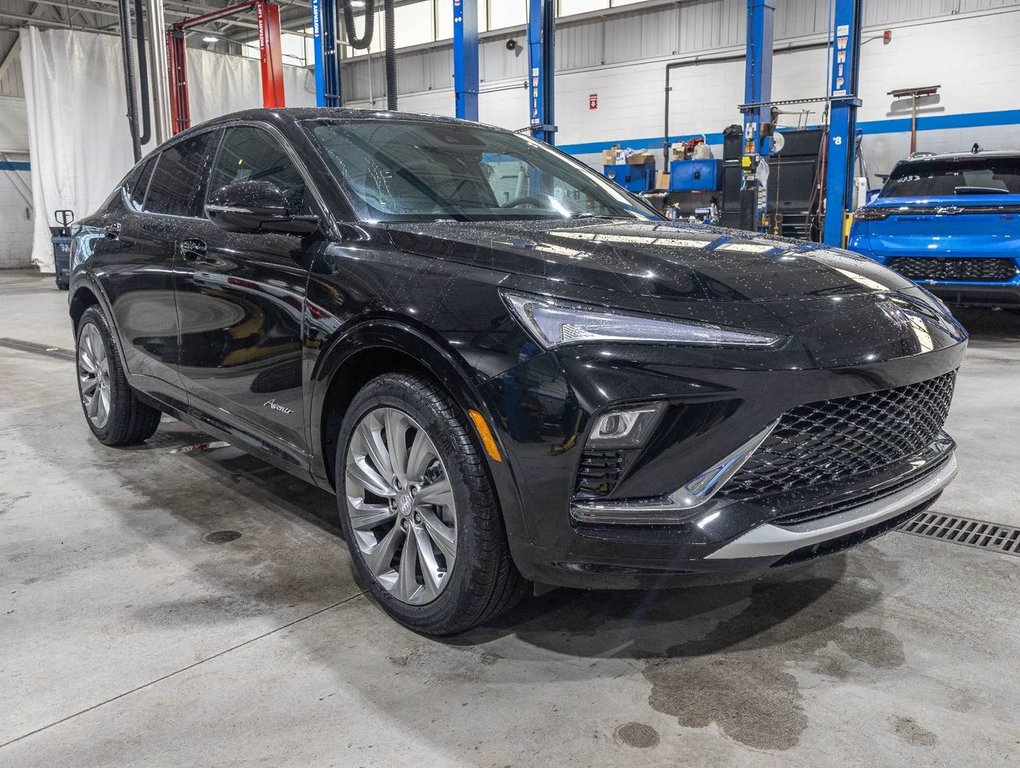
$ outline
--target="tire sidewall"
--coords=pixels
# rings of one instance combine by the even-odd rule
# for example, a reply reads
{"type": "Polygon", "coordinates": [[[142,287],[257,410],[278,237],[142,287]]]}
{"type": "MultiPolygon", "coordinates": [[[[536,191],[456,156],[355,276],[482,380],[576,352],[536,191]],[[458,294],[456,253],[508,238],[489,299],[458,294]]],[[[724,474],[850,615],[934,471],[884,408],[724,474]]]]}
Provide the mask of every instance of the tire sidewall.
{"type": "MultiPolygon", "coordinates": [[[[470,447],[475,456],[466,454],[463,440],[458,440],[447,418],[437,407],[443,402],[431,388],[412,390],[403,376],[383,376],[371,382],[353,399],[339,432],[335,478],[341,525],[359,577],[379,602],[402,623],[416,629],[427,629],[453,620],[457,615],[459,606],[471,599],[474,566],[478,561],[481,534],[478,512],[494,510],[491,487],[480,488],[470,481],[464,462],[479,459],[472,440],[470,447]],[[346,458],[355,427],[368,412],[381,407],[390,407],[400,410],[416,421],[433,442],[439,453],[451,484],[457,511],[457,554],[452,574],[448,574],[449,581],[438,598],[428,604],[417,606],[401,602],[379,584],[364,561],[351,525],[345,483],[346,458]]],[[[459,410],[454,408],[455,428],[470,439],[471,435],[459,410]]]]}
{"type": "Polygon", "coordinates": [[[126,393],[122,391],[125,385],[123,374],[108,322],[104,314],[96,307],[90,307],[82,316],[77,328],[75,352],[75,374],[79,395],[79,400],[86,423],[96,438],[104,443],[109,439],[124,398],[126,393]],[[81,379],[78,373],[78,356],[83,334],[87,325],[96,326],[105,349],[109,367],[110,409],[106,423],[101,429],[96,427],[88,415],[85,405],[81,379]]]}

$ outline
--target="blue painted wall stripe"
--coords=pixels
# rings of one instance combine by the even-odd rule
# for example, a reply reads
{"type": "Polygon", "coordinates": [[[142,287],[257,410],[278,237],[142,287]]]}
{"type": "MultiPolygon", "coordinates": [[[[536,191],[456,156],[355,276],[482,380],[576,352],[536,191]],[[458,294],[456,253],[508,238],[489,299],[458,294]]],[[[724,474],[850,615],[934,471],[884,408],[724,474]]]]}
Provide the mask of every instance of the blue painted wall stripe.
{"type": "MultiPolygon", "coordinates": [[[[1020,110],[1003,110],[952,115],[923,116],[918,118],[918,131],[943,130],[1020,124],[1020,110]]],[[[651,149],[662,150],[662,137],[655,137],[561,145],[559,149],[573,155],[596,154],[615,145],[631,149],[651,149]]],[[[910,129],[910,117],[858,122],[858,128],[866,135],[893,133],[908,133],[910,129]]],[[[709,144],[720,145],[723,141],[722,133],[704,134],[709,144]]],[[[670,137],[670,144],[702,136],[701,133],[670,137]]]]}
{"type": "Polygon", "coordinates": [[[30,171],[30,162],[6,161],[0,161],[0,170],[5,171],[30,171]]]}

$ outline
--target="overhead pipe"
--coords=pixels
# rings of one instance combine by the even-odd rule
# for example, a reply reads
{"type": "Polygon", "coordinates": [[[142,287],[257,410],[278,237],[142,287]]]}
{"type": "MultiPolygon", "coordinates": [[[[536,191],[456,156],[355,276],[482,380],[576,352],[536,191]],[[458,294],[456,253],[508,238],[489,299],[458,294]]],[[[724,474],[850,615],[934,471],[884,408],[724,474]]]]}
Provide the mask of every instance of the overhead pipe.
{"type": "Polygon", "coordinates": [[[118,5],[122,58],[126,96],[127,116],[132,142],[134,160],[137,164],[141,157],[135,96],[135,77],[134,64],[131,47],[131,27],[128,0],[119,0],[118,5]]]}

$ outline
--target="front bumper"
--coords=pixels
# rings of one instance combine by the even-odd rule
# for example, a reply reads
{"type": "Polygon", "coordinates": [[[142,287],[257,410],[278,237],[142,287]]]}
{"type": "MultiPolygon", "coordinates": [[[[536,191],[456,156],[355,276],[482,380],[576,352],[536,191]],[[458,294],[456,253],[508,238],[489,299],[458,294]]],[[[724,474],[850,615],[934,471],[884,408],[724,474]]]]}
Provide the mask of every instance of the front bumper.
{"type": "Polygon", "coordinates": [[[778,498],[747,499],[722,494],[680,511],[674,519],[656,518],[657,510],[635,525],[619,519],[608,525],[579,513],[575,486],[589,423],[605,408],[655,399],[668,401],[669,434],[642,452],[606,502],[664,498],[728,457],[774,421],[803,404],[904,387],[946,375],[959,367],[966,344],[932,332],[923,339],[934,339],[936,349],[889,360],[807,369],[784,363],[781,353],[770,352],[767,362],[739,359],[740,368],[709,367],[710,353],[678,355],[675,349],[651,346],[619,348],[609,345],[578,348],[539,355],[483,386],[518,501],[503,507],[521,510],[521,518],[508,527],[514,560],[524,576],[539,583],[582,588],[645,588],[744,579],[830,553],[883,533],[932,503],[955,472],[952,441],[946,436],[884,471],[778,498]],[[771,552],[759,545],[775,539],[771,552]]]}

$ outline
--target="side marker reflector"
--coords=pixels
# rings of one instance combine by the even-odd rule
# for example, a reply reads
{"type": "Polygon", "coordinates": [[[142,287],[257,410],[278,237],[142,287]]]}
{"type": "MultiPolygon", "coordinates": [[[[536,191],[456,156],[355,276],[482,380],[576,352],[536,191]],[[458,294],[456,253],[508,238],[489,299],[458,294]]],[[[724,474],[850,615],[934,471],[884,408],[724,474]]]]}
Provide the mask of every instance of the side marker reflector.
{"type": "Polygon", "coordinates": [[[475,427],[480,439],[487,454],[493,461],[501,462],[502,458],[498,446],[492,433],[483,415],[475,409],[469,409],[468,414],[475,427]]]}

